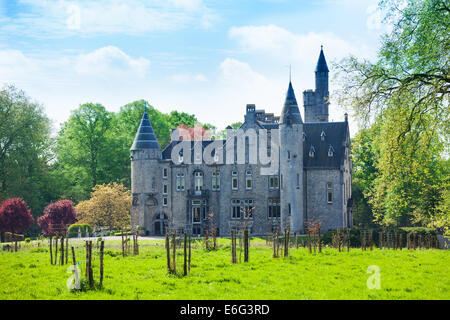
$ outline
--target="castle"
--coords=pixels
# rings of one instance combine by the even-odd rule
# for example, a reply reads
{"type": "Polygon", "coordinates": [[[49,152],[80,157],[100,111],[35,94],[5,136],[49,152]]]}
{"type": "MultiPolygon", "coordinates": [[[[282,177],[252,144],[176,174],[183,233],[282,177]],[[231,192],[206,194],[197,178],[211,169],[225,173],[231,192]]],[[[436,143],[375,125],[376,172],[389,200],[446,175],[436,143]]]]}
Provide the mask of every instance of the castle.
{"type": "Polygon", "coordinates": [[[315,90],[305,90],[303,96],[305,122],[302,119],[291,82],[289,82],[286,98],[280,118],[257,108],[249,103],[246,108],[245,121],[237,131],[227,127],[227,138],[220,140],[188,139],[173,134],[170,144],[162,151],[145,111],[131,149],[131,166],[132,200],[131,225],[141,227],[143,233],[150,235],[163,235],[167,226],[187,229],[195,235],[203,235],[205,231],[213,225],[221,236],[229,235],[231,229],[244,226],[249,229],[252,235],[265,235],[277,228],[289,227],[292,233],[304,233],[309,221],[321,221],[323,232],[331,229],[352,227],[352,200],[351,196],[352,166],[350,155],[350,138],[347,114],[344,122],[329,122],[328,80],[329,72],[322,48],[315,71],[315,90]],[[255,161],[258,155],[268,161],[255,161]]]}

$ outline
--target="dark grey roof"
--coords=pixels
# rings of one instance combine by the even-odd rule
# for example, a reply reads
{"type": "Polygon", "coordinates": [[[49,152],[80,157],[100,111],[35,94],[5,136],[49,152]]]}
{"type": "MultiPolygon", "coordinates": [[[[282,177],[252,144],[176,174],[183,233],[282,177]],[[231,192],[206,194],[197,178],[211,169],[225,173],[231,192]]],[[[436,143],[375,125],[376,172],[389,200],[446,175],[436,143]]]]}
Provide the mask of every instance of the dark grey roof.
{"type": "Polygon", "coordinates": [[[304,123],[303,127],[306,134],[305,140],[303,143],[304,168],[340,168],[345,156],[345,148],[344,144],[347,138],[348,130],[348,122],[319,122],[315,123],[304,123]],[[328,157],[328,152],[331,146],[334,151],[332,157],[328,157]],[[314,157],[310,157],[309,153],[313,146],[315,151],[314,157]],[[321,135],[322,131],[325,132],[325,138],[322,142],[321,135]]]}
{"type": "Polygon", "coordinates": [[[274,122],[268,123],[270,122],[267,122],[257,121],[260,126],[265,129],[277,129],[279,128],[279,124],[274,122]]]}
{"type": "Polygon", "coordinates": [[[150,149],[156,149],[161,150],[155,134],[152,127],[151,123],[146,111],[145,110],[140,124],[135,137],[131,150],[150,149]]]}
{"type": "Polygon", "coordinates": [[[280,122],[282,124],[287,124],[302,123],[302,121],[300,113],[293,88],[291,82],[289,82],[288,91],[287,91],[285,103],[282,112],[280,122]]]}
{"type": "Polygon", "coordinates": [[[326,61],[323,51],[322,46],[321,49],[318,61],[317,63],[315,72],[329,72],[326,61]]]}
{"type": "MultiPolygon", "coordinates": [[[[171,141],[171,142],[162,152],[162,159],[165,160],[170,160],[171,158],[172,148],[173,150],[174,146],[183,141],[181,140],[177,140],[179,141],[171,141]]],[[[202,154],[203,154],[204,149],[211,143],[215,141],[219,141],[223,147],[224,143],[225,145],[225,140],[201,140],[202,146],[202,154]]],[[[191,153],[191,163],[195,162],[194,161],[194,141],[190,141],[191,153]]],[[[224,156],[225,156],[225,151],[223,152],[224,156]]],[[[198,142],[195,143],[200,143],[200,141],[198,142]]]]}

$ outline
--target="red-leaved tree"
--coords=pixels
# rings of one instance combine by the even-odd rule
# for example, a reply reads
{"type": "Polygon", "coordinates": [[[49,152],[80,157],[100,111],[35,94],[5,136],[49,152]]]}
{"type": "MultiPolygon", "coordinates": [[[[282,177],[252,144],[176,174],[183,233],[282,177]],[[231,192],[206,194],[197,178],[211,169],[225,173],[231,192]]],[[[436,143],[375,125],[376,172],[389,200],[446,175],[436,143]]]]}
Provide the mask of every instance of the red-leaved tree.
{"type": "Polygon", "coordinates": [[[65,235],[67,230],[67,226],[76,222],[77,213],[73,205],[72,201],[68,200],[61,200],[50,204],[45,207],[43,216],[38,218],[38,223],[42,230],[42,233],[46,235],[55,235],[60,236],[65,235]]]}
{"type": "Polygon", "coordinates": [[[22,198],[10,198],[3,202],[0,208],[0,232],[10,232],[19,234],[24,232],[30,227],[34,220],[26,203],[22,198]]]}

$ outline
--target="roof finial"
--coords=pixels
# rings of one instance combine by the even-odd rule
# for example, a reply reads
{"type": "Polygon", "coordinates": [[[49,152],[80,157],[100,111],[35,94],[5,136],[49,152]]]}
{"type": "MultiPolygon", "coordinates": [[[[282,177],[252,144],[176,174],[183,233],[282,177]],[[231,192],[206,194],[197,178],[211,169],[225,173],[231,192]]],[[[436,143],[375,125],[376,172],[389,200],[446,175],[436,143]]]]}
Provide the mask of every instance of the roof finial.
{"type": "Polygon", "coordinates": [[[144,110],[145,114],[147,110],[147,106],[148,102],[146,101],[145,101],[144,106],[144,110]]]}
{"type": "Polygon", "coordinates": [[[323,45],[321,45],[321,50],[323,50],[323,45]]]}
{"type": "Polygon", "coordinates": [[[289,66],[289,82],[291,82],[291,63],[289,66]]]}

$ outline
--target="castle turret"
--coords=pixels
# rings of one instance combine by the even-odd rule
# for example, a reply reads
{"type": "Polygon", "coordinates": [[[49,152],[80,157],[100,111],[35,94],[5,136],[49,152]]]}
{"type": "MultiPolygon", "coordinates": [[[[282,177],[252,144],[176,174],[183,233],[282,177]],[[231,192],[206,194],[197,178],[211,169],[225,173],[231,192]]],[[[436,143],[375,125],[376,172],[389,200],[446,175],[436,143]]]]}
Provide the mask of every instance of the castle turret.
{"type": "Polygon", "coordinates": [[[156,195],[160,192],[159,187],[162,173],[159,167],[159,161],[161,158],[161,150],[146,110],[145,110],[138,129],[131,150],[131,190],[133,198],[132,205],[132,211],[131,224],[133,229],[137,226],[145,227],[149,231],[152,217],[157,204],[156,195]]]}
{"type": "Polygon", "coordinates": [[[280,171],[281,185],[280,196],[281,218],[281,228],[289,227],[292,232],[303,232],[303,148],[303,122],[301,117],[292,85],[290,81],[281,117],[280,124],[280,171]]]}
{"type": "Polygon", "coordinates": [[[329,81],[329,71],[323,51],[322,45],[315,71],[315,90],[308,90],[304,91],[303,95],[305,115],[305,122],[328,122],[329,116],[329,91],[328,87],[329,81]]]}

